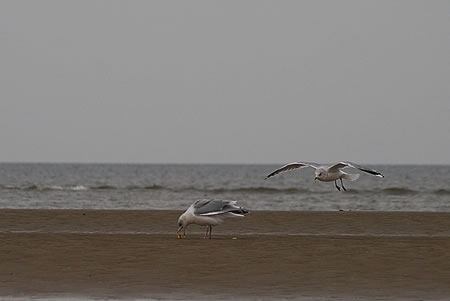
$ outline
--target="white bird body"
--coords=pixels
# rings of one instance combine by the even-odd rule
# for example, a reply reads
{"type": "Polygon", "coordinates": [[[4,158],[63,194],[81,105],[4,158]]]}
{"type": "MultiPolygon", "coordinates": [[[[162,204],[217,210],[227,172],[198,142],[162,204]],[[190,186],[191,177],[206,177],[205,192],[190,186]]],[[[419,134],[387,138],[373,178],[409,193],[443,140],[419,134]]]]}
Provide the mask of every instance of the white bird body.
{"type": "Polygon", "coordinates": [[[223,216],[219,215],[195,215],[194,212],[194,205],[192,204],[180,217],[180,219],[184,220],[189,221],[189,223],[200,225],[218,225],[222,223],[223,223],[223,216]]]}
{"type": "Polygon", "coordinates": [[[182,238],[182,234],[178,234],[183,230],[183,235],[186,236],[186,230],[189,225],[192,224],[207,226],[207,230],[205,235],[205,239],[209,234],[209,238],[211,238],[212,227],[223,223],[225,217],[244,217],[248,212],[247,210],[236,205],[236,201],[218,200],[213,199],[211,200],[206,199],[204,200],[197,200],[179,217],[178,222],[179,227],[177,231],[178,238],[182,238]]]}
{"type": "Polygon", "coordinates": [[[320,176],[317,176],[317,180],[328,182],[335,181],[341,179],[346,179],[352,181],[353,181],[359,178],[359,174],[349,174],[339,169],[336,171],[329,171],[328,172],[326,168],[323,168],[323,169],[320,176]]]}
{"type": "Polygon", "coordinates": [[[340,171],[336,171],[338,172],[333,172],[327,173],[317,178],[321,181],[327,181],[325,182],[335,181],[341,178],[345,173],[340,171]]]}
{"type": "Polygon", "coordinates": [[[385,177],[382,174],[372,169],[366,168],[354,163],[348,162],[341,162],[334,164],[330,166],[320,166],[316,163],[300,162],[293,162],[288,164],[287,164],[269,174],[266,179],[284,171],[290,170],[298,168],[311,167],[315,169],[315,180],[327,182],[335,181],[335,186],[339,191],[341,187],[338,186],[336,181],[340,179],[342,188],[346,191],[346,189],[343,184],[343,178],[350,181],[354,181],[359,178],[359,174],[348,174],[341,170],[342,169],[349,167],[355,168],[378,177],[385,177]]]}

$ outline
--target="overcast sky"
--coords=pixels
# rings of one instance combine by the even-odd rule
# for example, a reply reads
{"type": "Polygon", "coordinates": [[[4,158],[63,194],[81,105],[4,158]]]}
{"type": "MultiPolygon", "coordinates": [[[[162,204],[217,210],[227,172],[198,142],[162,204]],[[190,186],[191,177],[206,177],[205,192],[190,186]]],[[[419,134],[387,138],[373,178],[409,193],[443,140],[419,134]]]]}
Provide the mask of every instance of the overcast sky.
{"type": "Polygon", "coordinates": [[[0,1],[0,162],[124,162],[147,163],[282,163],[300,160],[323,162],[346,160],[362,163],[389,163],[450,164],[450,1],[242,1],[17,1],[0,1]]]}

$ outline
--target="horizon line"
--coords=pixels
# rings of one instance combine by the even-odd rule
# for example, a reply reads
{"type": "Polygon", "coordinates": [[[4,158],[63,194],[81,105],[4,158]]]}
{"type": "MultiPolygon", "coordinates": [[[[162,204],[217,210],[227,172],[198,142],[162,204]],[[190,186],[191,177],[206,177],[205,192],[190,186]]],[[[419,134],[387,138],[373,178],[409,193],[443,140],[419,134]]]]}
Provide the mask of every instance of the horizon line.
{"type": "MultiPolygon", "coordinates": [[[[275,162],[261,163],[255,162],[251,163],[233,162],[123,162],[101,161],[35,161],[0,161],[0,164],[63,164],[61,165],[68,164],[90,165],[89,164],[96,165],[94,164],[101,165],[281,165],[288,164],[285,162],[275,162]]],[[[446,166],[450,165],[450,163],[360,163],[358,164],[372,165],[376,165],[397,166],[401,165],[406,166],[406,165],[425,166],[446,166]]],[[[334,162],[323,163],[326,164],[334,162]]]]}

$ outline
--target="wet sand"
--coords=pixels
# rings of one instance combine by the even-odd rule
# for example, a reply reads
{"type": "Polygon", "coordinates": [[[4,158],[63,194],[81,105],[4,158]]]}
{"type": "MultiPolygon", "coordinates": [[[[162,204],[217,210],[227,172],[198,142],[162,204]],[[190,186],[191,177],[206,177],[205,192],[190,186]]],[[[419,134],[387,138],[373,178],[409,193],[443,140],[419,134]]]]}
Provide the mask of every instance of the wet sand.
{"type": "Polygon", "coordinates": [[[0,296],[107,298],[119,299],[140,298],[185,299],[270,299],[289,298],[300,299],[317,298],[321,299],[396,300],[445,300],[450,298],[450,213],[366,212],[253,212],[245,218],[228,220],[222,225],[213,229],[213,240],[202,240],[204,228],[194,225],[189,228],[187,239],[177,240],[175,234],[178,211],[93,211],[71,210],[0,210],[0,296]]]}

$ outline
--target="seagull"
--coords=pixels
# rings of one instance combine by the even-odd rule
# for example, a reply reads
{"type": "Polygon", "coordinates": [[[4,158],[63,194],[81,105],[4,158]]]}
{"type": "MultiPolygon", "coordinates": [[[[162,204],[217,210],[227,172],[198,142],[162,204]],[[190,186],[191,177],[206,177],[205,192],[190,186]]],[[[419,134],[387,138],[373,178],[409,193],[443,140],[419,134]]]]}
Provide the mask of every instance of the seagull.
{"type": "Polygon", "coordinates": [[[294,162],[287,164],[267,175],[265,179],[267,179],[280,173],[286,171],[298,168],[311,167],[315,169],[315,176],[314,180],[318,180],[328,182],[334,181],[336,189],[340,191],[342,186],[342,188],[345,192],[346,190],[343,183],[343,179],[354,181],[359,178],[359,174],[351,174],[345,173],[342,169],[349,167],[354,168],[378,177],[384,178],[384,175],[372,169],[367,168],[351,162],[345,161],[334,164],[330,166],[322,166],[316,163],[304,162],[294,162]],[[341,187],[338,187],[337,180],[340,180],[341,184],[341,187]]]}
{"type": "Polygon", "coordinates": [[[176,233],[179,239],[186,237],[186,228],[191,224],[206,225],[207,227],[204,238],[210,237],[208,238],[211,239],[212,227],[222,223],[225,217],[243,217],[249,212],[244,208],[236,205],[236,201],[213,199],[203,199],[195,201],[179,218],[178,223],[179,228],[176,233]],[[183,231],[183,236],[181,235],[181,231],[183,231]]]}

